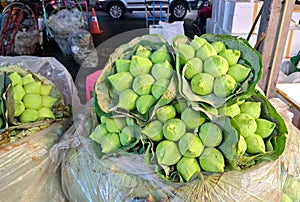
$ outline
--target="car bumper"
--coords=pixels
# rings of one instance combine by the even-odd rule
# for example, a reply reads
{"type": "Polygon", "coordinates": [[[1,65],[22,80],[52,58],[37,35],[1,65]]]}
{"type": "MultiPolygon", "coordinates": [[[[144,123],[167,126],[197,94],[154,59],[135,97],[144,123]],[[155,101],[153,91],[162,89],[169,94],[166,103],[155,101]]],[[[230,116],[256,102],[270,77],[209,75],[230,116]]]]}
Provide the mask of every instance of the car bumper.
{"type": "Polygon", "coordinates": [[[95,4],[95,9],[102,11],[106,11],[107,6],[108,2],[106,1],[96,1],[95,4]]]}

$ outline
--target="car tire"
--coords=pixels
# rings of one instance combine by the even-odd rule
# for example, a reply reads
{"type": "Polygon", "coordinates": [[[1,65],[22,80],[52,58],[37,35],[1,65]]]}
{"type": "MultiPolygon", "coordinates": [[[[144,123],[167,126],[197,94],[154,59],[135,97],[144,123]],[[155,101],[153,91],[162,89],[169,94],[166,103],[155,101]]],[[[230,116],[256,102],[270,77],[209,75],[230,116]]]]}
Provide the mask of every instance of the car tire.
{"type": "Polygon", "coordinates": [[[107,11],[109,16],[114,19],[119,19],[123,16],[124,12],[124,7],[119,3],[118,3],[113,2],[109,4],[108,7],[107,11]]]}
{"type": "Polygon", "coordinates": [[[170,8],[170,14],[172,18],[172,19],[177,20],[181,20],[186,16],[188,7],[186,3],[182,2],[175,2],[177,1],[173,2],[170,8]]]}

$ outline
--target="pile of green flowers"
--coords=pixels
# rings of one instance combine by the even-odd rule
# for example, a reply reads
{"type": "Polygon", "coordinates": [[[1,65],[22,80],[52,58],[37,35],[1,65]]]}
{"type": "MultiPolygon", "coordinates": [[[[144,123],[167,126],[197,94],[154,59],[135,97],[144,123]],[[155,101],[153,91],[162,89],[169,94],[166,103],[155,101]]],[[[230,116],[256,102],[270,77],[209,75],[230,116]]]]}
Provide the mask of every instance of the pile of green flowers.
{"type": "Polygon", "coordinates": [[[172,46],[168,45],[165,40],[157,35],[146,35],[120,47],[112,55],[95,86],[95,107],[99,124],[89,136],[93,142],[99,157],[103,157],[118,153],[122,155],[139,154],[144,155],[145,163],[155,166],[157,174],[168,181],[179,182],[188,182],[203,174],[220,173],[250,167],[264,160],[274,161],[284,152],[286,128],[284,121],[265,97],[256,89],[256,85],[260,78],[262,65],[261,60],[261,55],[249,45],[247,41],[230,36],[206,34],[191,40],[184,36],[177,36],[173,41],[172,46]]]}

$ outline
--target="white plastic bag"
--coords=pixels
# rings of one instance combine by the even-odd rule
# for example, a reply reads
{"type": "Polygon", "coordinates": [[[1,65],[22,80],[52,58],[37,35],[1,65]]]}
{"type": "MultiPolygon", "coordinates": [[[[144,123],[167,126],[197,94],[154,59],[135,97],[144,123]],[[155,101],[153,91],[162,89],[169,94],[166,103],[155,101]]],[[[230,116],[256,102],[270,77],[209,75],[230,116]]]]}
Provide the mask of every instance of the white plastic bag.
{"type": "Polygon", "coordinates": [[[166,39],[169,44],[171,44],[173,38],[176,36],[181,34],[184,35],[184,29],[183,24],[184,26],[184,21],[176,21],[171,23],[167,23],[165,22],[159,21],[159,25],[162,26],[162,36],[166,39]]]}

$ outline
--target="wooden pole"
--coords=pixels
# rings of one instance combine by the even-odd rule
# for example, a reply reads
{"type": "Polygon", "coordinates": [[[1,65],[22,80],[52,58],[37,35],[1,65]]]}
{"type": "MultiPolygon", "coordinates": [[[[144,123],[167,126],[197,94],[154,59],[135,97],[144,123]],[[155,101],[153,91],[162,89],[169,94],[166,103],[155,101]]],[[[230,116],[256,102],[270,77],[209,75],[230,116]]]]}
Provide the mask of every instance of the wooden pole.
{"type": "Polygon", "coordinates": [[[279,25],[280,27],[277,41],[274,56],[272,63],[269,82],[267,87],[266,96],[269,98],[275,97],[276,93],[276,85],[278,78],[278,77],[280,70],[281,65],[288,34],[289,29],[292,16],[292,13],[294,9],[295,3],[295,1],[287,0],[286,0],[284,4],[283,12],[280,24],[279,25]]]}
{"type": "Polygon", "coordinates": [[[295,1],[291,0],[265,0],[264,2],[258,36],[265,36],[265,38],[261,44],[259,45],[258,50],[262,55],[262,64],[263,62],[262,77],[258,84],[265,93],[268,98],[274,97],[276,92],[275,89],[279,73],[283,55],[283,53],[290,24],[291,17],[295,5],[295,1]]]}

